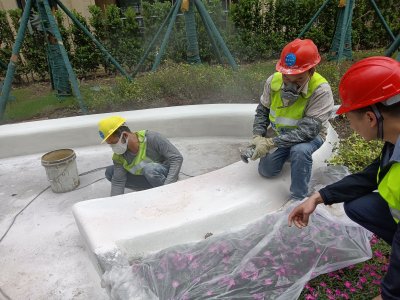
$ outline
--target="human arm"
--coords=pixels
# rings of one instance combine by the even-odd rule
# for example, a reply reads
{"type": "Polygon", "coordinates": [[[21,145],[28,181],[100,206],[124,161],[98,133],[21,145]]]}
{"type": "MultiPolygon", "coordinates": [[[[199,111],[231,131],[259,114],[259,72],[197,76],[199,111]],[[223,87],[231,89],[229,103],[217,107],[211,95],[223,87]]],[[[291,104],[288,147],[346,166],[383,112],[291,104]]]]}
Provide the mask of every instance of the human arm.
{"type": "Polygon", "coordinates": [[[293,209],[291,213],[289,214],[288,219],[288,224],[290,228],[293,224],[297,227],[301,229],[307,226],[309,221],[309,216],[313,213],[317,206],[319,204],[323,203],[323,201],[319,192],[316,192],[313,194],[302,203],[293,209]]]}
{"type": "Polygon", "coordinates": [[[168,174],[164,183],[164,185],[178,181],[179,174],[183,161],[183,157],[179,151],[168,139],[164,137],[160,134],[152,131],[149,135],[149,142],[152,147],[159,157],[162,163],[167,163],[169,167],[168,174]]]}
{"type": "Polygon", "coordinates": [[[362,171],[354,174],[349,175],[338,181],[323,188],[319,192],[323,200],[326,205],[330,205],[336,203],[346,202],[360,197],[364,195],[372,192],[377,189],[377,174],[379,167],[380,163],[380,159],[378,158],[368,166],[362,171]]]}
{"type": "Polygon", "coordinates": [[[127,172],[121,164],[114,161],[114,172],[111,181],[111,196],[114,196],[124,194],[124,191],[127,179],[127,172]]]}
{"type": "Polygon", "coordinates": [[[270,86],[273,76],[270,76],[266,81],[264,87],[262,95],[260,97],[260,101],[256,109],[256,113],[253,124],[253,135],[256,136],[265,136],[267,131],[267,129],[270,123],[269,117],[271,100],[270,99],[270,86]]]}

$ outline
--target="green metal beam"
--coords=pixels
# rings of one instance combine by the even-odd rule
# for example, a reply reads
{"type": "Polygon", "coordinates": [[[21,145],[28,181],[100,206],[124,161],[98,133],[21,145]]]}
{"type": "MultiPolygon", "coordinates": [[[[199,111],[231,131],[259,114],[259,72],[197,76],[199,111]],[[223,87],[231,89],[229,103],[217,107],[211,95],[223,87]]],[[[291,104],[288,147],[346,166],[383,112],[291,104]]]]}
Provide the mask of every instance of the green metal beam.
{"type": "Polygon", "coordinates": [[[146,60],[148,56],[164,27],[171,17],[176,5],[176,3],[172,6],[167,16],[159,28],[157,32],[148,46],[146,50],[136,67],[132,75],[133,79],[136,76],[140,68],[143,64],[145,60],[146,60]]]}
{"type": "Polygon", "coordinates": [[[229,63],[235,71],[238,67],[234,59],[226,45],[223,39],[207,11],[204,5],[201,0],[194,0],[197,8],[200,14],[204,14],[203,15],[208,25],[211,29],[217,40],[221,46],[222,49],[224,53],[227,58],[229,63]]]}
{"type": "Polygon", "coordinates": [[[165,49],[168,43],[171,33],[173,27],[177,16],[177,14],[182,2],[182,0],[177,0],[171,17],[168,25],[167,30],[159,50],[156,56],[156,58],[151,71],[155,71],[158,67],[161,61],[161,58],[165,51],[165,49]]]}
{"type": "Polygon", "coordinates": [[[221,64],[223,64],[222,56],[219,49],[216,41],[214,36],[213,35],[210,27],[207,22],[205,18],[202,14],[200,14],[203,24],[206,30],[208,36],[210,40],[216,56],[217,56],[218,62],[221,64]]]}
{"type": "Polygon", "coordinates": [[[393,33],[390,28],[386,22],[379,9],[375,1],[374,0],[370,0],[371,3],[381,22],[389,35],[394,42],[396,39],[393,33]]]}
{"type": "MultiPolygon", "coordinates": [[[[400,33],[396,38],[395,40],[389,47],[385,52],[385,56],[391,57],[394,53],[400,46],[400,33]]],[[[400,52],[399,50],[399,54],[400,56],[400,52]]]]}
{"type": "Polygon", "coordinates": [[[60,0],[55,0],[60,7],[75,24],[77,26],[91,39],[106,58],[108,60],[118,69],[120,73],[124,75],[130,82],[132,79],[129,75],[122,67],[114,58],[105,48],[90,32],[69,10],[64,6],[60,0]]]}
{"type": "MultiPolygon", "coordinates": [[[[346,3],[344,10],[344,23],[341,29],[341,37],[338,50],[338,61],[342,60],[346,37],[346,33],[351,25],[352,21],[352,17],[353,7],[354,3],[353,0],[347,0],[346,3]]],[[[350,39],[351,41],[351,36],[350,39]]]]}
{"type": "Polygon", "coordinates": [[[24,9],[21,19],[20,24],[15,42],[12,49],[12,54],[9,62],[5,79],[3,87],[1,92],[0,99],[0,120],[3,119],[6,106],[8,100],[15,71],[18,60],[18,54],[20,49],[22,45],[28,21],[32,3],[32,0],[27,0],[24,9]]]}
{"type": "Polygon", "coordinates": [[[187,62],[191,64],[197,64],[201,63],[201,60],[199,54],[199,50],[197,34],[196,26],[195,13],[193,1],[189,1],[189,9],[188,11],[184,13],[185,21],[186,34],[187,44],[187,62]]]}
{"type": "Polygon", "coordinates": [[[321,6],[312,18],[308,23],[303,29],[299,35],[298,34],[298,38],[300,38],[310,29],[312,25],[325,8],[327,5],[331,0],[326,0],[321,6]]]}
{"type": "Polygon", "coordinates": [[[59,49],[69,76],[69,79],[76,98],[77,98],[82,112],[86,114],[88,111],[81,94],[79,88],[76,76],[74,72],[67,53],[63,44],[62,38],[55,20],[50,6],[47,0],[35,0],[39,2],[37,3],[42,3],[46,11],[48,19],[50,26],[59,46],[59,49]]]}

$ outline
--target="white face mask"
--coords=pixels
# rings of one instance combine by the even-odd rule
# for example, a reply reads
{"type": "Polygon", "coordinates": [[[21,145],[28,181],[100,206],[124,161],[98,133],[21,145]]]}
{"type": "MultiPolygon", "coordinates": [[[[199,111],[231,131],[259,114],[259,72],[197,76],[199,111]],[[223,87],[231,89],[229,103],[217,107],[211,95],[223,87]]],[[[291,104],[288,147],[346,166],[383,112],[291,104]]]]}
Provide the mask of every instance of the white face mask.
{"type": "Polygon", "coordinates": [[[127,151],[128,141],[128,136],[126,139],[125,143],[122,142],[123,134],[121,134],[121,136],[119,140],[116,144],[110,144],[110,148],[111,147],[113,152],[116,154],[122,155],[123,154],[127,151]]]}

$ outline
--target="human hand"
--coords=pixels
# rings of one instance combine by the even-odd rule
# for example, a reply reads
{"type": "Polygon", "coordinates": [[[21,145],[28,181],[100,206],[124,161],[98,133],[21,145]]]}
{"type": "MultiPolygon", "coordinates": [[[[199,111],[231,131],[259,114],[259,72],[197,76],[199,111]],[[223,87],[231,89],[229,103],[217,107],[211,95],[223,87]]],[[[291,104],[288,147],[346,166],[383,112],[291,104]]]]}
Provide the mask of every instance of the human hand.
{"type": "Polygon", "coordinates": [[[288,223],[289,227],[291,227],[293,222],[296,227],[297,227],[301,229],[307,226],[309,221],[309,216],[313,213],[316,208],[318,204],[323,203],[322,197],[321,196],[319,192],[316,192],[306,200],[292,210],[288,217],[288,223]]]}
{"type": "Polygon", "coordinates": [[[275,145],[272,138],[267,138],[259,136],[254,136],[253,139],[252,143],[255,147],[254,152],[251,158],[253,160],[263,157],[273,148],[275,147],[275,145]]]}
{"type": "Polygon", "coordinates": [[[383,299],[381,295],[379,295],[375,297],[371,300],[382,300],[383,299]]]}

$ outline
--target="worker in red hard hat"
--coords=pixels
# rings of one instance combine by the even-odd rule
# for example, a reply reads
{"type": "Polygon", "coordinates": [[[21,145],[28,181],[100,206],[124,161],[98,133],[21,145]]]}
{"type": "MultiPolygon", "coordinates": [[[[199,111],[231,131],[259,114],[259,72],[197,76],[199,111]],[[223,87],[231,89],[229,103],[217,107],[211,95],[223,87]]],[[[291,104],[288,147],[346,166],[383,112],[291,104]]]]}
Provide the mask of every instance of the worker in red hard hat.
{"type": "Polygon", "coordinates": [[[257,108],[253,126],[253,138],[251,146],[243,153],[253,160],[260,159],[258,170],[261,176],[269,178],[276,176],[280,173],[285,162],[290,159],[291,172],[290,200],[301,200],[308,195],[308,185],[310,180],[312,167],[312,155],[324,142],[327,132],[328,120],[333,109],[334,101],[330,85],[325,78],[316,72],[316,67],[321,59],[316,46],[310,39],[296,39],[284,47],[276,67],[277,72],[272,75],[267,79],[257,108]],[[268,153],[275,148],[274,152],[268,153]]]}
{"type": "Polygon", "coordinates": [[[344,202],[344,208],[346,213],[351,219],[375,234],[393,246],[388,270],[381,283],[381,295],[374,299],[400,299],[400,165],[400,62],[388,57],[370,57],[353,64],[341,79],[339,87],[339,91],[342,103],[337,113],[341,114],[345,113],[350,122],[350,126],[366,140],[381,139],[385,144],[379,157],[361,172],[350,175],[337,182],[327,186],[315,193],[291,212],[288,218],[289,226],[293,223],[300,228],[307,226],[310,216],[318,204],[323,203],[327,205],[335,203],[344,202]]]}

